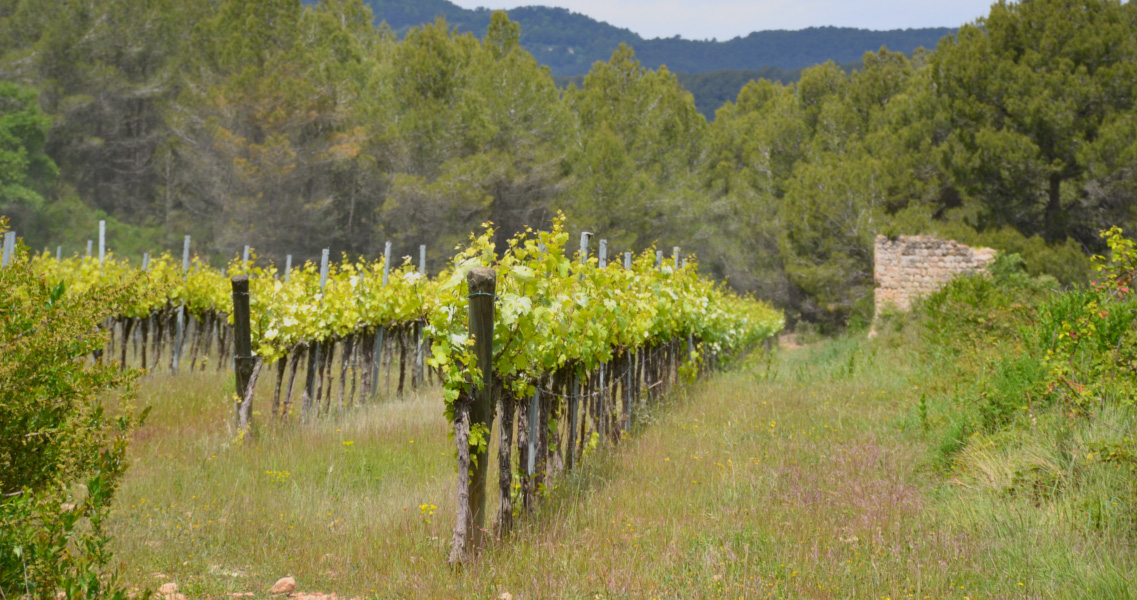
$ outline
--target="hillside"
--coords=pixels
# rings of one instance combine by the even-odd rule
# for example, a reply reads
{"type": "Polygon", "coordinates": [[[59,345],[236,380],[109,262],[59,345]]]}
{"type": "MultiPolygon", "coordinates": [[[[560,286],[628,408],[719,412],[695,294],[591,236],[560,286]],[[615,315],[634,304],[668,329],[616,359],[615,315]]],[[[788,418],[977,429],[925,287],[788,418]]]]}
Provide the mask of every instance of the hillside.
{"type": "MultiPolygon", "coordinates": [[[[935,28],[877,31],[850,28],[818,27],[795,31],[762,31],[725,41],[672,38],[645,39],[635,33],[562,8],[530,6],[509,10],[510,17],[522,26],[522,45],[557,76],[571,76],[587,73],[594,62],[607,59],[620,42],[632,45],[644,66],[655,69],[664,64],[673,72],[695,74],[723,70],[757,70],[770,67],[786,70],[799,69],[831,60],[839,64],[859,62],[866,51],[874,51],[884,46],[891,50],[909,53],[920,47],[934,48],[940,39],[954,30],[947,28],[935,28]]],[[[464,9],[446,0],[366,0],[373,10],[377,22],[383,21],[400,33],[441,16],[460,30],[483,35],[493,12],[487,9],[464,9]]]]}

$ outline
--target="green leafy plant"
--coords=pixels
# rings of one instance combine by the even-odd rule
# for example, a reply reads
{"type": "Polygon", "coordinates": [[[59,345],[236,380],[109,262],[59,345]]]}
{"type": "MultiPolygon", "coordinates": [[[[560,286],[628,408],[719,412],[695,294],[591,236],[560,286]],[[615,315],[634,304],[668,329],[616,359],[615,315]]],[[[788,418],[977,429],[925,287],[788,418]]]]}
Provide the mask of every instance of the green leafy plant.
{"type": "MultiPolygon", "coordinates": [[[[125,598],[125,593],[108,567],[111,558],[104,523],[127,463],[126,452],[130,435],[146,413],[136,414],[130,403],[136,373],[98,359],[105,337],[99,326],[108,316],[129,307],[137,283],[132,277],[70,293],[65,283],[43,276],[35,270],[22,243],[8,266],[0,270],[0,597],[55,598],[125,598]]],[[[0,231],[6,230],[6,220],[0,220],[0,231]]]]}

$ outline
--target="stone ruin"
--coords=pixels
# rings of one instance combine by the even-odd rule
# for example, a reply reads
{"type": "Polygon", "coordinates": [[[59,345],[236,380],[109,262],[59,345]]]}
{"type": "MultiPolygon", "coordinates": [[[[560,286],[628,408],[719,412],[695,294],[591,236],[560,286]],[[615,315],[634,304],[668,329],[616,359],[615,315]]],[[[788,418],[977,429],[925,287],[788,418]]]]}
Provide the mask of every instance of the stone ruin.
{"type": "Polygon", "coordinates": [[[875,239],[874,252],[875,304],[874,321],[887,307],[908,312],[914,299],[932,294],[958,274],[981,272],[995,259],[996,251],[989,248],[972,248],[954,241],[927,236],[900,236],[894,239],[879,234],[875,239]]]}

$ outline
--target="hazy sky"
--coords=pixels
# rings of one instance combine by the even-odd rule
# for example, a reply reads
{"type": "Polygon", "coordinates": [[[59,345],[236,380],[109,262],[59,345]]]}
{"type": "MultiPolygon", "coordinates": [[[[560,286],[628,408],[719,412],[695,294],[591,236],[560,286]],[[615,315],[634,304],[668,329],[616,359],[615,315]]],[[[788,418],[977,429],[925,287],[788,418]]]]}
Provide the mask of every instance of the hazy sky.
{"type": "Polygon", "coordinates": [[[843,26],[873,29],[896,29],[939,26],[956,27],[986,14],[993,0],[527,0],[450,0],[463,7],[510,8],[533,4],[563,7],[635,32],[646,38],[680,36],[690,39],[728,39],[755,31],[774,29],[800,29],[812,26],[843,26]]]}

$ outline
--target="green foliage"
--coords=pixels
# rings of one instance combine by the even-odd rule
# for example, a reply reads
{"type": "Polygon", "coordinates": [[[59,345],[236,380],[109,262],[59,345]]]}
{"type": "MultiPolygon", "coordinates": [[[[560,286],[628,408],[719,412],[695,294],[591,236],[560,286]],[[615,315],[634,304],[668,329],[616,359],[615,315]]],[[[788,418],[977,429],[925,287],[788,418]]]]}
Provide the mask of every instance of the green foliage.
{"type": "Polygon", "coordinates": [[[0,82],[0,211],[19,206],[38,208],[43,202],[40,188],[57,174],[56,166],[44,152],[46,137],[51,120],[39,110],[36,92],[8,82],[0,82]]]}
{"type": "Polygon", "coordinates": [[[12,262],[0,272],[0,456],[0,595],[7,597],[56,598],[58,593],[68,598],[125,598],[111,571],[104,522],[126,466],[126,450],[130,435],[142,418],[134,413],[129,401],[136,372],[121,370],[117,364],[87,363],[103,347],[104,335],[97,326],[110,314],[122,309],[134,294],[134,282],[127,279],[69,294],[63,282],[41,276],[21,243],[12,262]]]}
{"type": "MultiPolygon", "coordinates": [[[[1110,258],[1094,257],[1094,267],[1103,279],[1090,285],[1059,291],[1053,278],[1029,275],[1023,257],[1001,254],[988,274],[958,278],[923,303],[915,315],[924,336],[917,347],[927,365],[935,365],[921,384],[921,400],[915,410],[937,440],[939,464],[952,467],[955,475],[996,488],[1000,493],[1026,496],[1037,502],[1067,502],[1067,496],[1100,484],[1109,486],[1104,492],[1137,502],[1137,487],[1113,477],[1101,479],[1103,469],[1125,466],[1132,473],[1136,468],[1133,438],[1124,424],[1135,414],[1137,394],[1137,304],[1128,286],[1137,265],[1137,246],[1116,227],[1101,234],[1111,252],[1110,258]],[[993,465],[993,456],[1003,456],[1010,464],[993,465]]],[[[1098,512],[1098,521],[1109,518],[1098,512]]]]}
{"type": "Polygon", "coordinates": [[[1137,131],[1132,4],[1103,0],[1071,6],[1063,0],[1000,4],[931,51],[915,51],[928,31],[865,33],[830,28],[758,34],[721,43],[627,38],[628,33],[561,9],[463,10],[448,2],[241,0],[108,0],[73,10],[65,0],[19,0],[1,12],[0,76],[35,89],[42,114],[50,118],[41,153],[61,167],[57,184],[40,177],[20,185],[44,198],[40,208],[13,208],[17,229],[37,246],[83,247],[97,219],[107,217],[119,255],[175,248],[188,232],[203,255],[223,260],[249,243],[267,258],[314,257],[325,247],[354,256],[377,256],[389,240],[399,254],[425,242],[431,257],[446,256],[484,221],[495,222],[494,249],[502,254],[514,233],[545,228],[560,210],[577,226],[608,240],[613,254],[657,244],[697,256],[708,274],[784,308],[790,320],[827,332],[865,325],[872,316],[872,244],[876,235],[931,234],[1021,255],[1030,275],[1050,275],[1064,285],[1088,282],[1087,252],[1105,249],[1095,232],[1108,225],[1135,226],[1137,131]],[[742,88],[707,121],[711,108],[686,90],[728,97],[726,87],[742,88]],[[767,50],[789,61],[765,72],[750,62],[767,50]],[[586,73],[577,83],[559,91],[551,73],[586,73]],[[798,39],[808,39],[819,55],[788,57],[798,39]],[[717,76],[691,66],[715,57],[717,76]]]}
{"type": "Polygon", "coordinates": [[[1027,235],[1041,234],[1053,243],[1070,236],[1091,244],[1095,232],[1121,216],[1107,199],[1087,193],[1097,183],[1087,177],[1087,154],[1097,154],[1097,132],[1110,128],[1117,116],[1134,110],[1133,86],[1137,76],[1137,46],[1132,35],[1134,6],[1114,0],[1098,0],[1075,4],[1061,0],[1034,2],[998,1],[985,18],[945,40],[930,58],[933,79],[944,103],[952,129],[943,148],[942,161],[960,192],[981,201],[983,225],[1012,225],[1027,235]]]}

